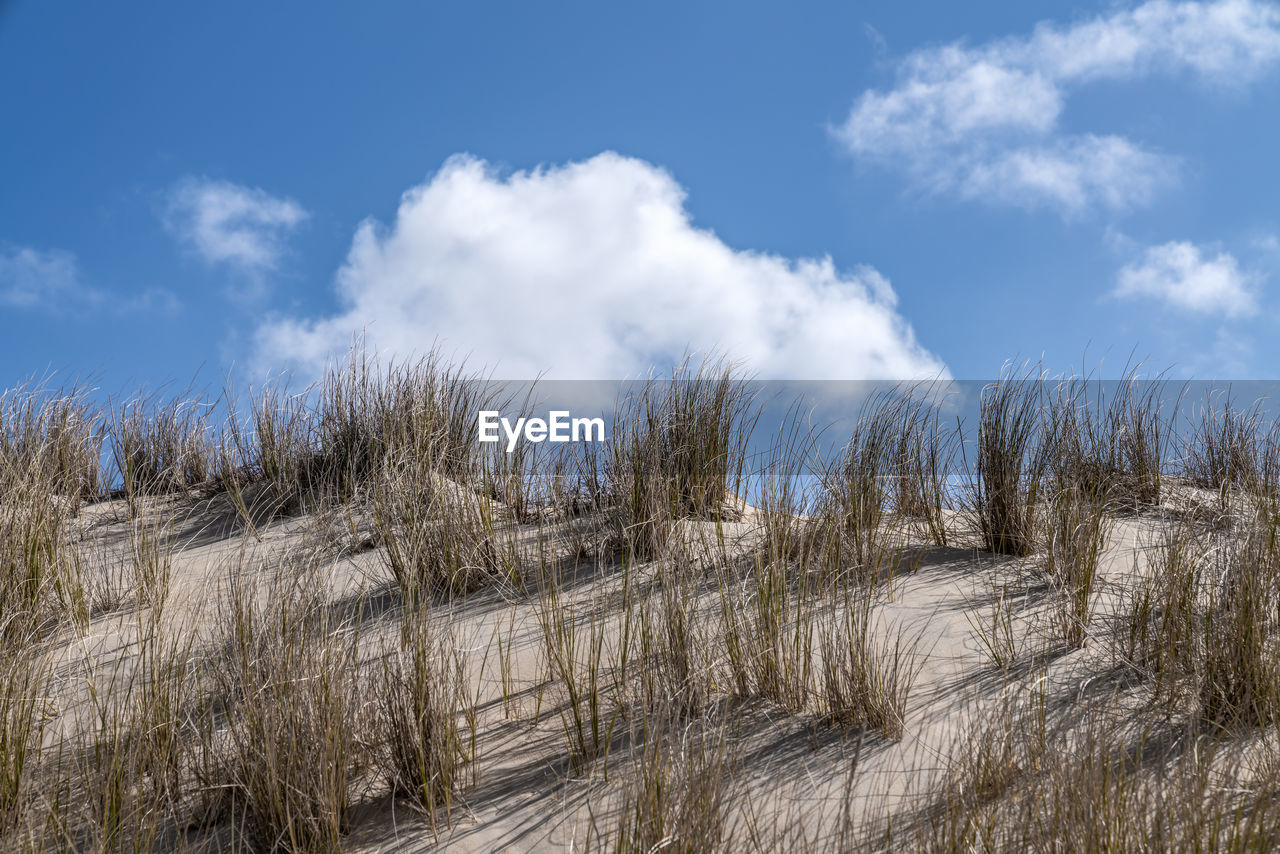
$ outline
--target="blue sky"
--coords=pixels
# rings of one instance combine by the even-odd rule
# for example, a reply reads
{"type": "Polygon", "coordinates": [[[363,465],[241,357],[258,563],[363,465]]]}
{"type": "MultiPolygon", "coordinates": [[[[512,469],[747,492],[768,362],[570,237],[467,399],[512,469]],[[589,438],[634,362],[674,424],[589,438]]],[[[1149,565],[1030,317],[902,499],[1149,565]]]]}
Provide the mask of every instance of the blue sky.
{"type": "Polygon", "coordinates": [[[362,329],[379,352],[403,358],[436,342],[506,376],[619,377],[692,349],[725,348],[764,377],[877,378],[947,371],[958,379],[991,377],[1008,357],[1043,357],[1052,368],[1124,363],[1131,353],[1198,378],[1274,378],[1280,359],[1280,208],[1280,6],[1255,0],[1175,3],[662,3],[78,4],[13,0],[0,6],[0,237],[0,365],[7,385],[33,373],[94,374],[108,390],[279,370],[313,371],[362,329]]]}

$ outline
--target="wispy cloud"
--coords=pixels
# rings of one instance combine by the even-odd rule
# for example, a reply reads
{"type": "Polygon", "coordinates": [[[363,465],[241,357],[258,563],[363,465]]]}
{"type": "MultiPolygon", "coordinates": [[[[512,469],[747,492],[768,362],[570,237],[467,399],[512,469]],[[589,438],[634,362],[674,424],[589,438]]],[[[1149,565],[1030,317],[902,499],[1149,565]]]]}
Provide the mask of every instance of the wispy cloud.
{"type": "Polygon", "coordinates": [[[180,301],[170,290],[155,287],[136,294],[122,294],[105,291],[85,284],[75,254],[61,249],[40,250],[31,247],[0,245],[0,305],[12,308],[47,312],[76,311],[87,309],[119,315],[139,313],[173,313],[181,309],[180,301]]]}
{"type": "Polygon", "coordinates": [[[188,178],[178,183],[169,191],[165,213],[165,222],[169,230],[210,265],[223,265],[245,275],[256,277],[277,269],[287,236],[308,217],[308,213],[293,200],[273,197],[261,189],[205,178],[188,178]]]}
{"type": "Polygon", "coordinates": [[[1241,317],[1257,313],[1257,303],[1255,294],[1256,276],[1242,271],[1236,258],[1229,253],[1219,252],[1210,258],[1211,251],[1187,242],[1171,242],[1158,246],[1148,247],[1140,260],[1121,268],[1113,295],[1124,298],[1143,297],[1157,300],[1180,310],[1201,314],[1217,314],[1229,317],[1241,317]]]}
{"type": "Polygon", "coordinates": [[[899,63],[897,84],[888,90],[863,92],[835,133],[853,155],[903,169],[917,186],[932,192],[950,192],[1003,204],[1051,207],[1071,215],[1090,208],[1123,209],[1149,202],[1156,191],[1176,180],[1178,159],[1117,136],[1060,134],[1059,120],[1073,87],[1089,82],[1129,80],[1147,76],[1188,74],[1219,85],[1240,87],[1280,62],[1280,7],[1255,0],[1177,3],[1154,1],[1065,27],[1041,22],[1030,35],[1002,39],[972,48],[960,43],[913,52],[899,63]]]}
{"type": "Polygon", "coordinates": [[[691,225],[683,189],[667,172],[641,160],[605,153],[583,162],[500,177],[484,161],[455,156],[426,183],[404,193],[394,225],[385,229],[370,221],[360,227],[337,281],[343,311],[325,318],[277,318],[258,329],[258,353],[263,364],[315,367],[365,329],[368,343],[385,356],[408,355],[430,346],[435,338],[510,378],[530,378],[545,370],[557,379],[624,378],[679,357],[686,347],[725,350],[767,378],[889,378],[933,376],[945,369],[938,359],[921,347],[896,309],[896,297],[888,281],[870,267],[838,270],[829,258],[796,260],[730,248],[712,233],[691,225]]]}
{"type": "Polygon", "coordinates": [[[162,288],[151,288],[136,294],[119,298],[112,301],[111,308],[116,314],[175,314],[182,309],[181,301],[172,291],[162,288]]]}
{"type": "Polygon", "coordinates": [[[966,198],[1030,207],[1046,205],[1068,212],[1078,212],[1096,204],[1113,210],[1148,203],[1158,191],[1175,180],[1176,166],[1171,159],[1143,150],[1122,137],[1083,135],[1057,140],[1047,145],[1021,147],[970,158],[959,171],[957,189],[966,198]]]}
{"type": "Polygon", "coordinates": [[[32,308],[51,309],[64,305],[69,301],[85,297],[89,292],[81,286],[78,267],[74,254],[59,250],[39,250],[29,247],[0,246],[0,303],[16,308],[32,308]]]}

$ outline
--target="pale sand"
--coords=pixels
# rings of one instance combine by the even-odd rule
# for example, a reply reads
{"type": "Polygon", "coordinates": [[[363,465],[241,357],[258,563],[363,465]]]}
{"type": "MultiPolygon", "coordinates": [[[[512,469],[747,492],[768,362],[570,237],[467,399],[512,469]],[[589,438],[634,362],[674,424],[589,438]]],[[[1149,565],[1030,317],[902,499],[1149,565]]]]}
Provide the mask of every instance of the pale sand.
{"type": "MultiPolygon", "coordinates": [[[[988,611],[994,581],[1012,587],[1023,662],[1051,645],[1038,558],[997,558],[968,547],[920,547],[909,550],[919,567],[891,583],[878,618],[919,640],[919,674],[911,694],[903,738],[895,743],[871,732],[859,741],[812,715],[791,715],[764,701],[736,700],[743,717],[733,733],[740,756],[737,802],[749,798],[759,826],[785,833],[788,822],[813,829],[838,818],[846,795],[847,770],[857,761],[851,788],[855,817],[870,809],[908,816],[945,782],[939,775],[952,745],[1035,679],[1042,679],[1049,703],[1075,703],[1109,665],[1101,642],[1044,657],[1043,669],[1016,665],[1005,673],[994,668],[975,636],[972,620],[982,620],[988,611]]],[[[622,746],[610,758],[611,775],[575,776],[568,771],[555,687],[538,692],[545,675],[541,634],[533,604],[517,594],[483,590],[453,605],[448,618],[469,654],[471,677],[480,692],[479,760],[476,784],[462,792],[450,826],[435,840],[424,817],[404,802],[393,802],[375,784],[364,792],[348,847],[356,851],[449,850],[583,850],[593,820],[604,833],[614,828],[617,794],[630,769],[622,746]],[[505,710],[495,644],[498,635],[514,653],[511,666],[515,696],[505,710]]],[[[351,539],[339,520],[327,529],[311,517],[258,521],[260,540],[245,531],[225,495],[208,499],[153,499],[145,502],[144,520],[175,519],[166,539],[173,550],[174,588],[164,617],[169,630],[212,642],[215,615],[230,566],[275,566],[282,555],[351,539]]],[[[95,618],[85,637],[67,630],[58,666],[57,726],[49,728],[48,739],[64,734],[84,702],[84,674],[105,674],[136,651],[136,617],[127,607],[95,618]]],[[[395,599],[380,549],[369,547],[358,524],[352,551],[332,557],[331,590],[335,601],[350,601],[362,589],[370,592],[371,623],[393,631],[395,599]]],[[[1161,523],[1150,515],[1118,518],[1104,555],[1093,631],[1101,634],[1125,581],[1145,567],[1144,548],[1161,523]]],[[[130,521],[123,501],[85,507],[76,524],[85,535],[87,552],[106,567],[128,555],[130,521]]],[[[577,603],[601,602],[617,592],[618,576],[583,565],[569,595],[577,603]]],[[[758,534],[752,513],[722,528],[726,550],[749,550],[758,534]]],[[[699,540],[716,539],[713,526],[684,522],[677,539],[696,551],[699,540]]],[[[530,550],[537,535],[532,528],[520,536],[530,550]]]]}

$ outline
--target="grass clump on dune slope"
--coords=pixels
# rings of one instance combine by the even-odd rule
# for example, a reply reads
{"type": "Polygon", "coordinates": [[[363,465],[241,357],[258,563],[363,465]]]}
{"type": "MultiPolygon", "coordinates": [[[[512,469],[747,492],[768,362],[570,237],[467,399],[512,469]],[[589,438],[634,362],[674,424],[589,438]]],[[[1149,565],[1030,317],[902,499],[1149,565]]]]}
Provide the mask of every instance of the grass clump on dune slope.
{"type": "Polygon", "coordinates": [[[1045,438],[1041,413],[1044,392],[1038,366],[1019,371],[1007,367],[998,380],[982,390],[971,501],[978,531],[985,548],[998,553],[1025,556],[1033,551],[1038,539],[1037,501],[1040,497],[1045,464],[1045,438]]]}
{"type": "Polygon", "coordinates": [[[687,358],[666,382],[649,378],[620,401],[604,456],[598,502],[612,510],[616,542],[629,553],[644,557],[660,553],[674,521],[684,518],[715,520],[733,516],[746,471],[746,445],[759,414],[750,388],[728,362],[712,359],[695,366],[687,358]]]}

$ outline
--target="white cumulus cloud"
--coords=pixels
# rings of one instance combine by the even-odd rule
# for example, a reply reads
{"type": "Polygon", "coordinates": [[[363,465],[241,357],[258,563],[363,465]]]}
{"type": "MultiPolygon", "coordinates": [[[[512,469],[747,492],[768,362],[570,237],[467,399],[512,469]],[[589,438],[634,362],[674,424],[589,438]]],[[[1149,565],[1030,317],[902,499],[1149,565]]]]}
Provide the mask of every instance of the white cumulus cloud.
{"type": "Polygon", "coordinates": [[[446,350],[495,369],[497,376],[524,380],[545,371],[555,379],[627,378],[677,358],[687,349],[726,352],[765,378],[892,378],[934,376],[946,370],[940,361],[917,343],[912,330],[896,310],[896,297],[888,281],[870,267],[838,270],[830,258],[796,260],[730,248],[709,231],[694,227],[684,206],[685,191],[667,172],[643,161],[607,152],[585,161],[502,176],[484,162],[464,155],[451,158],[432,178],[404,194],[391,227],[367,221],[358,230],[336,282],[342,310],[334,316],[313,319],[281,316],[257,329],[257,356],[264,366],[314,368],[362,332],[382,357],[408,356],[440,342],[446,350]]]}
{"type": "Polygon", "coordinates": [[[1060,134],[1059,121],[1071,88],[1088,82],[1128,80],[1158,74],[1189,74],[1218,85],[1239,86],[1258,77],[1280,61],[1280,7],[1257,0],[1224,0],[1179,3],[1154,0],[1064,27],[1042,22],[1030,35],[1002,39],[972,48],[959,43],[916,51],[900,61],[896,85],[885,91],[866,91],[855,102],[847,119],[834,132],[854,156],[902,168],[917,185],[931,192],[955,192],[1000,203],[1052,207],[1070,215],[1089,208],[1123,209],[1149,202],[1155,191],[1176,179],[1177,159],[1116,136],[1060,134]]]}
{"type": "Polygon", "coordinates": [[[1188,242],[1176,241],[1146,249],[1142,259],[1121,269],[1114,292],[1115,296],[1154,298],[1181,310],[1204,314],[1220,314],[1233,317],[1250,315],[1256,312],[1255,277],[1242,271],[1235,257],[1223,251],[1211,257],[1209,252],[1188,242]]]}
{"type": "Polygon", "coordinates": [[[165,223],[174,234],[210,265],[225,265],[247,275],[259,275],[277,268],[286,236],[307,218],[307,212],[294,201],[273,197],[263,190],[206,178],[188,178],[178,183],[170,191],[165,212],[165,223]]]}

